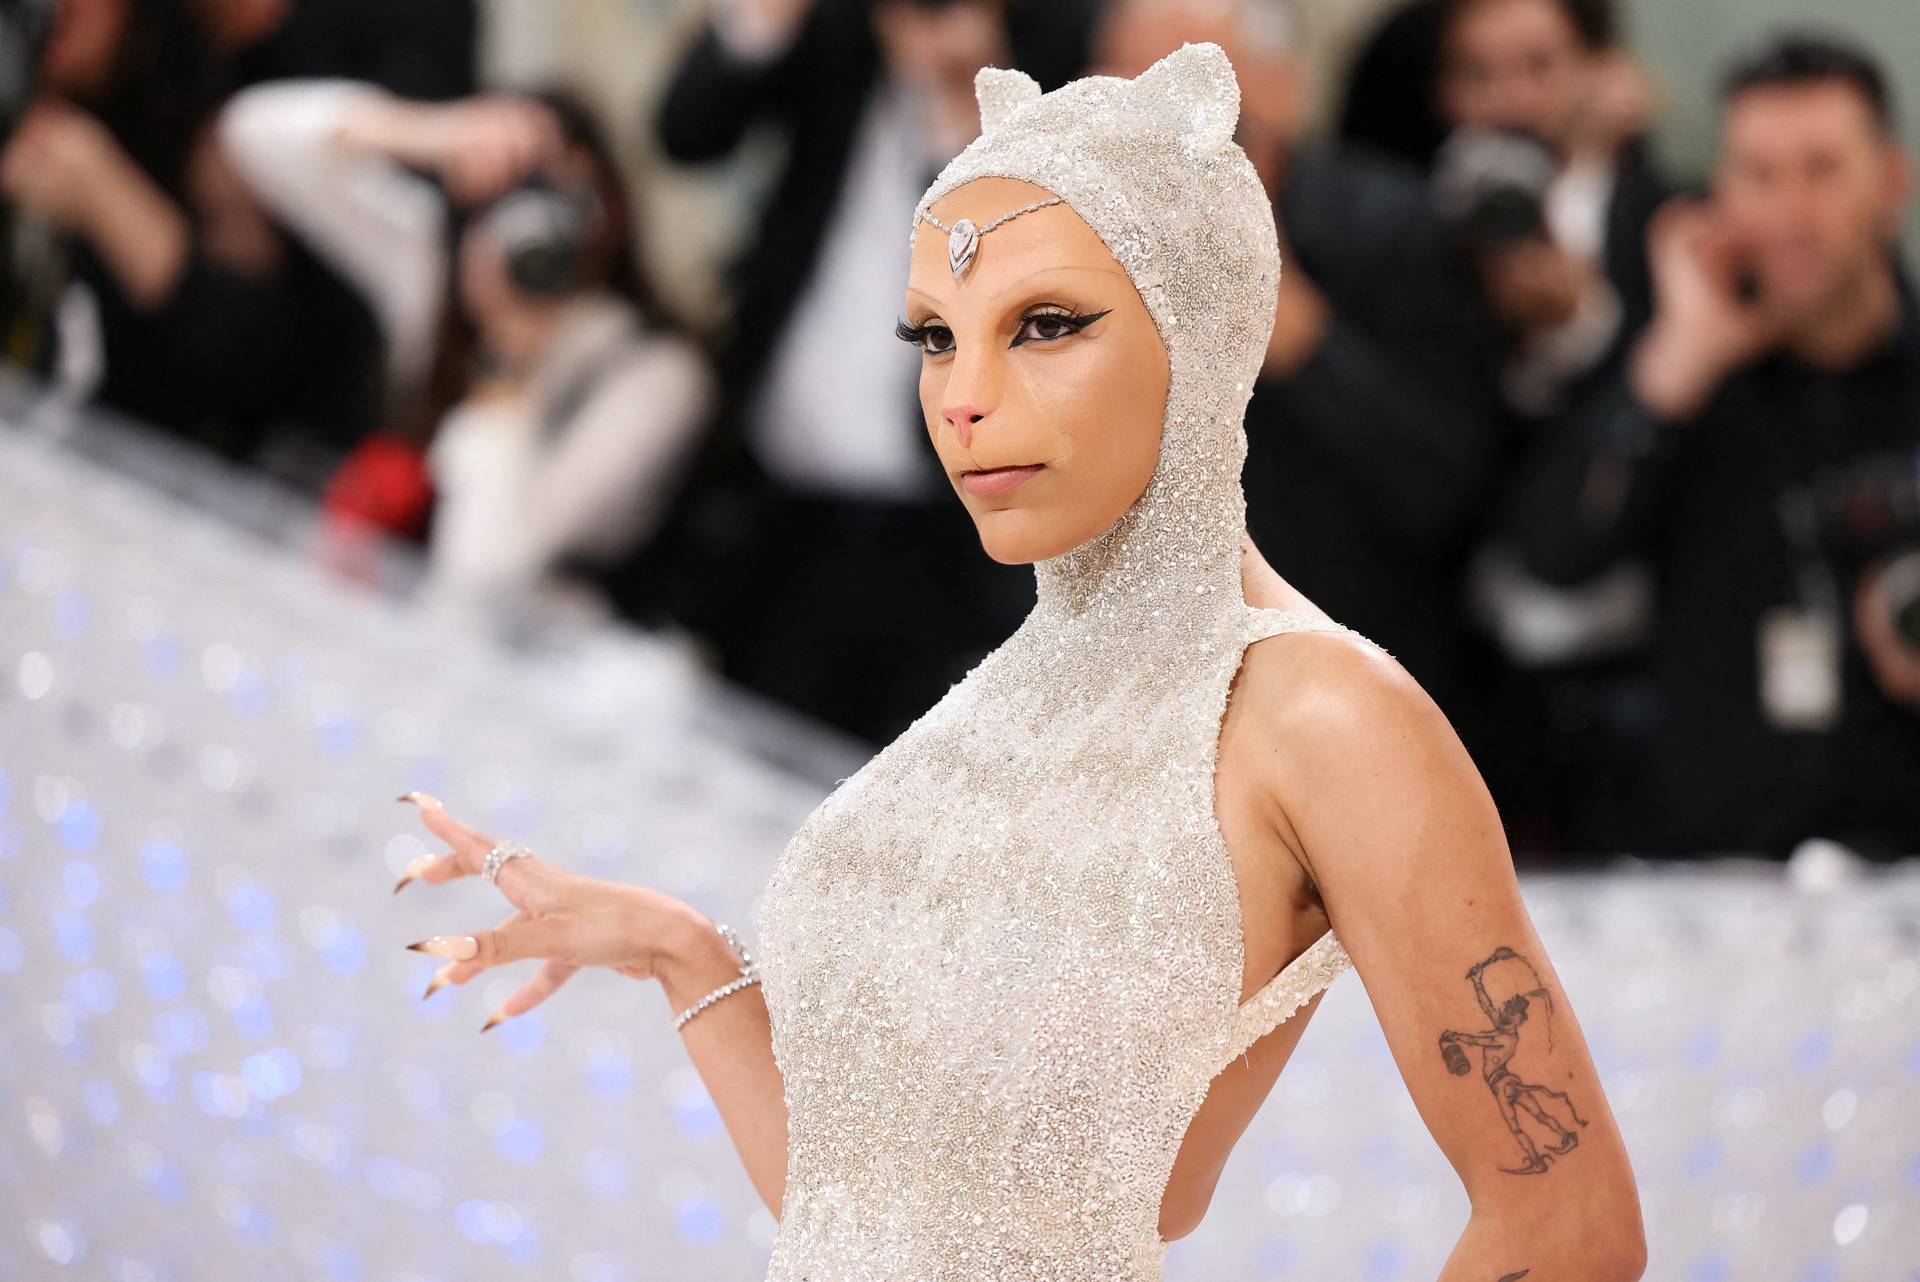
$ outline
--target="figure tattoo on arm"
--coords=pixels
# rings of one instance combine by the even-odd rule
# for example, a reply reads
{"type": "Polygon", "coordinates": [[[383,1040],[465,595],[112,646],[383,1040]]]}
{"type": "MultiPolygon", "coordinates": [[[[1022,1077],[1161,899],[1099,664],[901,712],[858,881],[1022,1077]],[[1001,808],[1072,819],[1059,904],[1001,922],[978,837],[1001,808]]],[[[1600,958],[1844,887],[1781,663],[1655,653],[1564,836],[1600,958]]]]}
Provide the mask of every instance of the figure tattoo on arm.
{"type": "Polygon", "coordinates": [[[1574,1122],[1583,1128],[1589,1123],[1578,1115],[1568,1094],[1523,1080],[1508,1066],[1520,1045],[1522,1027],[1527,1023],[1531,997],[1544,999],[1548,1019],[1536,1022],[1546,1030],[1547,1050],[1551,1050],[1552,998],[1530,963],[1509,947],[1501,946],[1466,972],[1477,1000],[1491,1027],[1479,1031],[1448,1030],[1439,1037],[1439,1050],[1451,1074],[1462,1077],[1472,1068],[1464,1046],[1482,1049],[1482,1072],[1503,1120],[1526,1157],[1522,1166],[1499,1168],[1512,1174],[1546,1173],[1552,1159],[1576,1147],[1579,1134],[1562,1123],[1550,1101],[1559,1100],[1574,1122]],[[1497,1007],[1487,992],[1486,971],[1506,961],[1517,963],[1496,973],[1503,979],[1513,981],[1514,991],[1497,1007]],[[1522,1123],[1523,1111],[1558,1141],[1541,1151],[1522,1123]],[[1517,984],[1531,981],[1531,988],[1520,989],[1517,984]]]}

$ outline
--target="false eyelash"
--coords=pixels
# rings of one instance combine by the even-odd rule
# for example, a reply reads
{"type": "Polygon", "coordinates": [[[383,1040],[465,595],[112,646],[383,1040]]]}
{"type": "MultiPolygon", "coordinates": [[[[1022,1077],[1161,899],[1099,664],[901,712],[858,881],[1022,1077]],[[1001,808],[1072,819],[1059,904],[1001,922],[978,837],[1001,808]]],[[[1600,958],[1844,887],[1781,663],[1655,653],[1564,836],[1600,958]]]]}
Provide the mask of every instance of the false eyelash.
{"type": "MultiPolygon", "coordinates": [[[[1033,319],[1044,317],[1056,320],[1068,326],[1070,332],[1078,332],[1110,312],[1111,308],[1091,313],[1083,313],[1076,310],[1060,310],[1044,309],[1024,313],[1021,318],[1022,325],[1033,319]]],[[[894,334],[902,341],[924,347],[925,336],[935,328],[944,328],[927,324],[911,325],[903,320],[897,320],[894,334]]]]}
{"type": "Polygon", "coordinates": [[[1033,319],[1046,318],[1060,322],[1068,326],[1068,333],[1077,333],[1110,312],[1111,308],[1091,313],[1083,313],[1075,309],[1061,310],[1043,308],[1025,313],[1021,317],[1022,326],[1033,319]]]}

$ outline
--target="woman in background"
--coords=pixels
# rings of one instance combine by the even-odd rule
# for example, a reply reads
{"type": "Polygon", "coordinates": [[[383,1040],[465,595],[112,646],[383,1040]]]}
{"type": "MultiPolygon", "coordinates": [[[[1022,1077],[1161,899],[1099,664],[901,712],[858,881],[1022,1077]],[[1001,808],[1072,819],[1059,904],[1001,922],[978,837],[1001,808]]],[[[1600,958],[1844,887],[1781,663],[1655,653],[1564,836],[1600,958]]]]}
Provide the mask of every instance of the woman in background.
{"type": "MultiPolygon", "coordinates": [[[[498,94],[443,104],[416,103],[354,81],[299,81],[260,86],[236,97],[223,116],[221,134],[237,165],[278,213],[365,291],[385,330],[397,433],[368,446],[362,475],[340,477],[337,496],[399,456],[421,457],[432,492],[429,511],[390,510],[379,517],[392,526],[425,522],[431,592],[443,599],[502,604],[528,591],[579,587],[574,571],[585,573],[642,544],[653,533],[710,409],[714,389],[704,353],[659,303],[638,263],[633,211],[610,147],[592,114],[566,93],[498,94]]],[[[604,603],[589,593],[585,608],[604,614],[604,603]]]]}

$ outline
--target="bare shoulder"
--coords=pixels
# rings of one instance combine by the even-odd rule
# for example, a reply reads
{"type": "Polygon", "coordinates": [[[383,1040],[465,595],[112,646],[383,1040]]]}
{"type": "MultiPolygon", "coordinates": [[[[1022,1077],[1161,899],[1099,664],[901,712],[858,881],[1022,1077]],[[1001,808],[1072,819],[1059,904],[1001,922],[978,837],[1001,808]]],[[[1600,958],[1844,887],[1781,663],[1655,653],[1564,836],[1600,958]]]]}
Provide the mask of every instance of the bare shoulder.
{"type": "MultiPolygon", "coordinates": [[[[1246,694],[1247,712],[1266,750],[1280,756],[1305,748],[1323,757],[1330,751],[1362,757],[1423,738],[1459,744],[1450,722],[1420,684],[1385,648],[1357,632],[1287,631],[1250,644],[1242,660],[1240,687],[1246,694]]],[[[1243,545],[1243,593],[1248,605],[1313,614],[1340,623],[1279,576],[1248,538],[1243,545]]]]}
{"type": "Polygon", "coordinates": [[[1265,762],[1272,807],[1287,817],[1287,825],[1306,840],[1312,813],[1370,807],[1392,800],[1399,804],[1428,806],[1435,786],[1489,805],[1479,774],[1448,717],[1413,676],[1383,648],[1356,633],[1287,632],[1250,644],[1243,663],[1246,729],[1265,762]]]}
{"type": "Polygon", "coordinates": [[[1241,673],[1246,735],[1263,768],[1259,773],[1262,806],[1323,892],[1333,871],[1325,866],[1330,852],[1346,852],[1389,830],[1425,841],[1444,833],[1474,832],[1498,841],[1502,825],[1483,779],[1447,716],[1415,678],[1383,648],[1356,633],[1283,632],[1249,645],[1241,673]]]}

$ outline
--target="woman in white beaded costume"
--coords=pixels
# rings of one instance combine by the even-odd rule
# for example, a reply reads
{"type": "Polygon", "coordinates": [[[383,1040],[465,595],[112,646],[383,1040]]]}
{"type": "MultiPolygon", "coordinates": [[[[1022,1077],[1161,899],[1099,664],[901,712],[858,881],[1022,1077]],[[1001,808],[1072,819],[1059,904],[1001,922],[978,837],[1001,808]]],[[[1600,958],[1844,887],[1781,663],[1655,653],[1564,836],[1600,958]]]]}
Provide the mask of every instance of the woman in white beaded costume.
{"type": "Polygon", "coordinates": [[[915,211],[902,335],[923,349],[922,403],[933,444],[996,560],[1034,563],[1039,599],[1019,630],[813,811],[781,856],[759,904],[757,960],[736,933],[668,895],[579,876],[456,822],[430,796],[407,794],[451,851],[412,867],[400,883],[487,874],[516,907],[499,927],[409,946],[450,957],[427,991],[521,958],[547,960],[484,1026],[527,1010],[587,964],[662,981],[688,1049],[779,1228],[769,1278],[799,1282],[1160,1279],[1167,1242],[1197,1227],[1231,1148],[1273,1085],[1327,984],[1350,964],[1359,972],[1419,1111],[1465,1183],[1474,1209],[1443,1279],[1627,1282],[1644,1267],[1633,1173],[1577,1023],[1526,912],[1493,803],[1445,718],[1391,656],[1332,621],[1275,575],[1244,534],[1242,415],[1272,326],[1279,266],[1272,208],[1234,135],[1239,90],[1219,47],[1188,44],[1132,80],[1092,75],[1047,94],[1018,71],[980,71],[981,135],[940,174],[915,211]]]}

